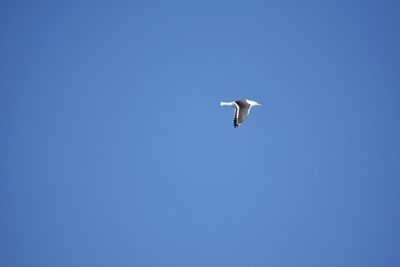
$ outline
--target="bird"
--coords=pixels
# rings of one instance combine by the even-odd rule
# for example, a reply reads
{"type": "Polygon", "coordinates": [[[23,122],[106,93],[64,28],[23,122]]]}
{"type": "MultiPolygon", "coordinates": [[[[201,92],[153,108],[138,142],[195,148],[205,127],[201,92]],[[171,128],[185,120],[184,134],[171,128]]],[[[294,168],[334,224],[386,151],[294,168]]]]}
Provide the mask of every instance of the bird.
{"type": "Polygon", "coordinates": [[[242,124],[243,122],[247,117],[249,113],[251,108],[254,106],[261,106],[261,104],[255,101],[246,99],[242,99],[240,100],[229,102],[220,102],[221,107],[222,106],[230,106],[235,108],[234,119],[234,128],[236,128],[242,124]]]}

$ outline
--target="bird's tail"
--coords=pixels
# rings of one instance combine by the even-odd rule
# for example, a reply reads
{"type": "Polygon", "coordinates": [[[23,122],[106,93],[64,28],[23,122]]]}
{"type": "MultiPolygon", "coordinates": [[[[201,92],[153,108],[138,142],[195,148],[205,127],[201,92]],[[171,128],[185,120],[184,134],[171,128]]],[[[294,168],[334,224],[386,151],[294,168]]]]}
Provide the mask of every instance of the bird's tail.
{"type": "Polygon", "coordinates": [[[221,101],[220,104],[220,106],[232,106],[232,103],[226,102],[221,101]]]}

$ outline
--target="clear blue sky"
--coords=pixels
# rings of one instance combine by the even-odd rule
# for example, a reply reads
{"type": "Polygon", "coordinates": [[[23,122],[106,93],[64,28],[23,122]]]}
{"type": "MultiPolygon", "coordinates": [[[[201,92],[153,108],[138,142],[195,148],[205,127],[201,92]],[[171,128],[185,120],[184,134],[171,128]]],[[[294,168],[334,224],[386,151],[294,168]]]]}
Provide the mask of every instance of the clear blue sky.
{"type": "Polygon", "coordinates": [[[0,266],[133,266],[137,267],[238,266],[333,266],[400,266],[400,4],[394,1],[49,1],[1,1],[0,13],[0,266]],[[232,128],[232,109],[219,107],[219,101],[230,101],[241,98],[255,99],[264,105],[260,108],[254,108],[247,121],[237,129],[232,128]]]}

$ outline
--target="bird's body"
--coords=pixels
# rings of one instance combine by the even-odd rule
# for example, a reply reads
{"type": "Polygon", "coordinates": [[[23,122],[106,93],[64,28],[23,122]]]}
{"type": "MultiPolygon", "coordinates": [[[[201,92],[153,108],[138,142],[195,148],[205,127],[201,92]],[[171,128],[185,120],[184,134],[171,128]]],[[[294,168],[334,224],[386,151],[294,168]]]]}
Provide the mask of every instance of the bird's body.
{"type": "Polygon", "coordinates": [[[243,122],[247,117],[249,113],[251,108],[254,106],[260,106],[262,105],[254,101],[246,99],[241,99],[243,100],[239,100],[231,102],[220,102],[221,107],[222,106],[230,106],[235,108],[234,119],[234,126],[235,128],[242,124],[243,122]]]}

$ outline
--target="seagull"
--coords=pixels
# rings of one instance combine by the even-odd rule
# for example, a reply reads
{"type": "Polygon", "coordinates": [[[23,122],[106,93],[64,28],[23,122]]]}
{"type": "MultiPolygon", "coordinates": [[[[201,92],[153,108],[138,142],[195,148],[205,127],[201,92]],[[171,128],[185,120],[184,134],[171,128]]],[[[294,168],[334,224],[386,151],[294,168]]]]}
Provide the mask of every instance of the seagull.
{"type": "Polygon", "coordinates": [[[243,123],[243,122],[247,117],[250,111],[251,107],[256,106],[262,106],[258,102],[246,99],[241,99],[243,100],[239,100],[231,102],[220,102],[221,107],[222,106],[230,106],[235,108],[234,119],[234,128],[236,128],[243,123]]]}

